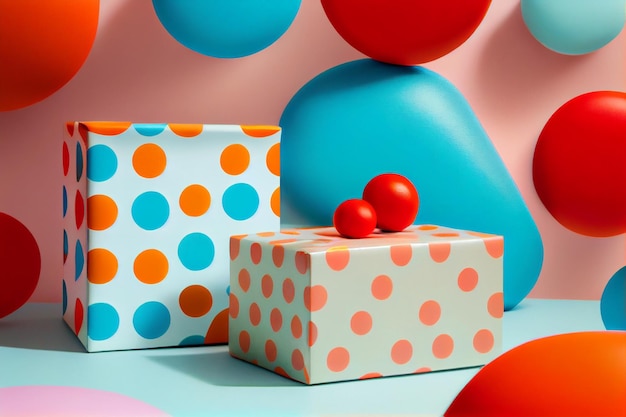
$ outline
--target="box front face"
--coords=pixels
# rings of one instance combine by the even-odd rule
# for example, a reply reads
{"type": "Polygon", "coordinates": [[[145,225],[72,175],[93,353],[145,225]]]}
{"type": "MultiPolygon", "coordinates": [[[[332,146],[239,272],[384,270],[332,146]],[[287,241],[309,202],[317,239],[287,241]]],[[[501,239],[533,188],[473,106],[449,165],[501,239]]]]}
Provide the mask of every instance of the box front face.
{"type": "Polygon", "coordinates": [[[226,342],[228,297],[228,240],[230,235],[255,230],[279,229],[279,190],[278,163],[280,130],[276,128],[251,128],[239,126],[127,124],[90,123],[86,135],[86,220],[88,232],[88,249],[86,253],[88,300],[85,300],[89,350],[109,350],[226,342]]]}

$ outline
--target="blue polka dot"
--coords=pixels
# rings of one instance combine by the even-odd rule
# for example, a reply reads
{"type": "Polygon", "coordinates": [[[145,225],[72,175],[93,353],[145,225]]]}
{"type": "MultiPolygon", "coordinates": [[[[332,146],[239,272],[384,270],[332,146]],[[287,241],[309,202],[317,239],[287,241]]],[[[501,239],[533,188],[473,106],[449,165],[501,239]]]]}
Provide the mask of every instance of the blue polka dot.
{"type": "Polygon", "coordinates": [[[75,246],[75,281],[77,281],[82,273],[83,272],[84,264],[85,258],[84,260],[83,248],[81,243],[78,239],[75,246]]]}
{"type": "Polygon", "coordinates": [[[82,148],[79,142],[77,142],[76,147],[76,177],[77,183],[82,178],[84,166],[83,155],[82,148]]]}
{"type": "Polygon", "coordinates": [[[623,267],[614,274],[607,284],[603,292],[600,305],[601,311],[601,316],[606,329],[609,330],[626,330],[626,267],[623,267]]]}
{"type": "Polygon", "coordinates": [[[106,303],[95,303],[88,306],[88,336],[93,340],[102,341],[110,338],[116,333],[119,327],[120,320],[119,315],[115,308],[111,305],[106,303]]]}
{"type": "Polygon", "coordinates": [[[63,278],[62,283],[62,312],[63,316],[66,313],[67,309],[68,302],[67,287],[65,280],[63,278]]]}
{"type": "Polygon", "coordinates": [[[63,212],[62,216],[65,217],[67,213],[68,205],[68,199],[67,190],[65,186],[63,186],[63,193],[62,197],[63,207],[63,212]]]}
{"type": "Polygon", "coordinates": [[[213,241],[207,235],[200,233],[191,233],[183,238],[179,244],[178,249],[178,256],[182,264],[188,269],[193,271],[197,271],[205,269],[213,262],[215,251],[213,241]]]}
{"type": "Polygon", "coordinates": [[[228,285],[226,289],[226,295],[228,295],[229,297],[230,293],[230,285],[228,285]]]}
{"type": "Polygon", "coordinates": [[[87,157],[89,162],[87,166],[87,177],[92,181],[101,182],[110,179],[115,173],[117,169],[118,163],[117,157],[114,151],[109,147],[105,145],[94,145],[87,150],[87,157]]]}
{"type": "Polygon", "coordinates": [[[258,209],[259,205],[259,197],[255,189],[251,185],[243,183],[238,183],[227,188],[222,197],[222,205],[227,215],[233,219],[239,221],[248,219],[254,215],[258,209]]]}
{"type": "Polygon", "coordinates": [[[136,224],[140,227],[146,230],[154,230],[163,226],[169,217],[170,211],[169,205],[165,197],[160,193],[153,191],[149,191],[138,196],[132,204],[132,216],[136,224]]]}
{"type": "Polygon", "coordinates": [[[69,251],[69,242],[67,232],[66,230],[63,230],[63,261],[65,264],[69,251]]]}
{"type": "Polygon", "coordinates": [[[155,136],[163,132],[167,125],[165,124],[133,124],[135,129],[140,135],[148,137],[155,136]]]}
{"type": "Polygon", "coordinates": [[[144,338],[149,339],[155,339],[163,335],[169,329],[171,320],[170,313],[166,306],[159,302],[151,301],[143,304],[136,310],[133,316],[133,325],[137,333],[144,338]]]}
{"type": "Polygon", "coordinates": [[[179,346],[191,346],[204,345],[204,336],[200,335],[193,335],[187,337],[180,342],[179,346]]]}

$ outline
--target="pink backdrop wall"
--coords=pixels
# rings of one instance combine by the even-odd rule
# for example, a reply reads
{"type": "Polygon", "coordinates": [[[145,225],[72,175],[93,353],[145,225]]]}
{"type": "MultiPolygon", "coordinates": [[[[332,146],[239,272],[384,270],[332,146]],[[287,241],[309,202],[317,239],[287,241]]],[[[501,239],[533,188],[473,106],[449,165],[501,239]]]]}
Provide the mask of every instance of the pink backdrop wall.
{"type": "MultiPolygon", "coordinates": [[[[0,210],[16,218],[28,227],[38,241],[42,257],[42,271],[39,283],[31,302],[59,302],[61,298],[62,243],[61,208],[61,133],[64,122],[70,120],[125,120],[139,122],[277,124],[288,100],[308,81],[329,67],[364,57],[339,37],[326,18],[318,0],[303,0],[298,15],[289,30],[269,48],[249,57],[227,60],[208,57],[189,50],[173,39],[159,23],[150,1],[108,0],[101,2],[101,13],[97,36],[90,55],[81,70],[68,84],[44,101],[22,109],[0,113],[0,210]]],[[[599,299],[606,282],[625,263],[624,237],[590,238],[566,230],[549,215],[537,197],[531,177],[532,156],[538,135],[547,120],[557,108],[571,98],[589,91],[626,89],[624,73],[626,61],[625,33],[600,50],[584,56],[564,56],[546,49],[533,38],[523,24],[518,0],[498,0],[493,2],[482,24],[468,41],[450,54],[425,65],[450,80],[468,99],[517,183],[538,226],[545,245],[544,269],[531,297],[547,298],[599,299]]]]}

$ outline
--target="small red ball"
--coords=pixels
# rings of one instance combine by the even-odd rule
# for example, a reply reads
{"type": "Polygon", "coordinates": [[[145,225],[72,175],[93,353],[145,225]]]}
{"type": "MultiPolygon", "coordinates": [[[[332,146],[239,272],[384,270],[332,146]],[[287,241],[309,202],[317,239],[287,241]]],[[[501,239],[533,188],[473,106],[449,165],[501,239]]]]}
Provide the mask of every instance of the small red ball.
{"type": "Polygon", "coordinates": [[[376,227],[377,220],[377,216],[375,211],[371,204],[366,201],[359,199],[349,199],[340,204],[335,211],[333,219],[333,223],[338,232],[345,237],[350,238],[364,238],[373,232],[376,227]]]}
{"type": "Polygon", "coordinates": [[[394,232],[398,232],[403,230],[414,222],[419,208],[419,198],[417,190],[410,180],[401,175],[392,173],[385,173],[377,176],[370,180],[366,186],[363,193],[363,200],[368,202],[373,206],[377,216],[377,227],[383,231],[394,232]]]}

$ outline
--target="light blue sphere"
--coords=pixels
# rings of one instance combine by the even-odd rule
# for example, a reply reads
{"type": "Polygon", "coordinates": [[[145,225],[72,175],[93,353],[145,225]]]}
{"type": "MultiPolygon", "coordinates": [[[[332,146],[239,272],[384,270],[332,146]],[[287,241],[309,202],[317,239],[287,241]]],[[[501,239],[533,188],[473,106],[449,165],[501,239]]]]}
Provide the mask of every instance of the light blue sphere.
{"type": "Polygon", "coordinates": [[[441,225],[503,235],[505,240],[504,263],[504,300],[506,309],[512,309],[530,292],[539,276],[543,260],[543,245],[537,228],[515,184],[490,140],[464,97],[454,86],[441,76],[425,68],[396,66],[365,59],[346,63],[326,71],[307,83],[291,100],[282,114],[280,124],[283,128],[281,144],[281,213],[283,223],[299,225],[331,225],[335,208],[346,199],[360,197],[367,182],[376,175],[387,172],[394,172],[404,175],[414,183],[420,195],[420,206],[416,223],[441,225]]]}
{"type": "Polygon", "coordinates": [[[626,0],[521,0],[521,7],[523,19],[531,34],[544,46],[558,53],[569,55],[582,55],[598,50],[618,36],[624,26],[626,18],[626,0]]]}

